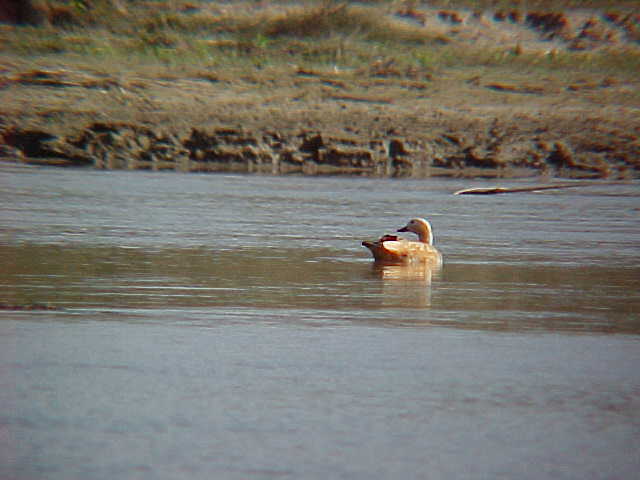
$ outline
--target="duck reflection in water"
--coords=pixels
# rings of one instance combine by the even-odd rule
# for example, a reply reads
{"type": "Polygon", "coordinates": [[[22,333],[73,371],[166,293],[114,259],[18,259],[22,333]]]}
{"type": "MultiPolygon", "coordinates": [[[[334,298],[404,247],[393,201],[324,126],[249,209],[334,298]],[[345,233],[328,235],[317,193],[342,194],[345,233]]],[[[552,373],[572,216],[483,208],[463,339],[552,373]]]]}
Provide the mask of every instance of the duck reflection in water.
{"type": "Polygon", "coordinates": [[[433,279],[437,278],[441,269],[441,265],[434,265],[427,262],[422,262],[403,265],[386,265],[375,261],[372,267],[372,275],[381,280],[381,297],[382,305],[386,307],[411,308],[422,308],[431,306],[431,286],[433,279]]]}

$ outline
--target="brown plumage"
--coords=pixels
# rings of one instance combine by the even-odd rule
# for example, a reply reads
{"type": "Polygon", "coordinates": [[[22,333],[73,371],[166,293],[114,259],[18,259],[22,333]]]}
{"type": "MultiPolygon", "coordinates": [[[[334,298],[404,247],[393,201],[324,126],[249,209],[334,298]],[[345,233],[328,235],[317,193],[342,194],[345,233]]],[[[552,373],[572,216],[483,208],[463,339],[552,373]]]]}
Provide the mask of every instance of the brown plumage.
{"type": "Polygon", "coordinates": [[[418,241],[411,241],[392,235],[386,235],[375,241],[363,241],[362,245],[366,247],[371,251],[376,263],[393,264],[400,265],[418,262],[428,262],[436,265],[440,265],[442,261],[442,257],[440,253],[433,245],[433,237],[431,227],[427,220],[420,218],[414,218],[404,227],[398,229],[398,232],[411,232],[418,235],[418,241]]]}

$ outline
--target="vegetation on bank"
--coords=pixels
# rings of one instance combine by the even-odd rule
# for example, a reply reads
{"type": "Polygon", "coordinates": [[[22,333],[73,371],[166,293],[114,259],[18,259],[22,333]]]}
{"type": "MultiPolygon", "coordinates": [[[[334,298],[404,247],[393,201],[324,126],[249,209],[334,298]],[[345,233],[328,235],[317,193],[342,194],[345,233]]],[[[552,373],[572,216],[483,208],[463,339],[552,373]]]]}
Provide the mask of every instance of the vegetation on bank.
{"type": "Polygon", "coordinates": [[[98,168],[281,173],[430,176],[435,174],[498,176],[521,175],[521,170],[562,176],[636,178],[640,171],[640,130],[636,114],[640,99],[640,6],[635,2],[535,0],[431,0],[427,3],[415,0],[353,2],[330,0],[240,2],[193,0],[6,0],[0,3],[0,89],[10,92],[0,112],[0,159],[47,165],[92,165],[98,168]]]}
{"type": "Polygon", "coordinates": [[[28,57],[41,56],[76,58],[103,63],[106,70],[148,61],[168,66],[211,69],[230,67],[259,68],[269,65],[295,64],[302,68],[329,67],[378,75],[388,73],[427,77],[431,72],[455,66],[533,68],[545,70],[552,68],[633,74],[640,70],[640,9],[635,1],[577,0],[437,0],[424,4],[416,0],[353,2],[325,0],[298,2],[237,2],[105,0],[32,0],[33,8],[14,24],[0,25],[0,52],[28,57]],[[465,34],[460,23],[510,22],[524,31],[537,31],[541,41],[549,41],[547,48],[530,48],[518,32],[499,43],[482,40],[483,33],[465,34]],[[593,17],[570,23],[564,12],[572,7],[595,9],[593,17]]]}

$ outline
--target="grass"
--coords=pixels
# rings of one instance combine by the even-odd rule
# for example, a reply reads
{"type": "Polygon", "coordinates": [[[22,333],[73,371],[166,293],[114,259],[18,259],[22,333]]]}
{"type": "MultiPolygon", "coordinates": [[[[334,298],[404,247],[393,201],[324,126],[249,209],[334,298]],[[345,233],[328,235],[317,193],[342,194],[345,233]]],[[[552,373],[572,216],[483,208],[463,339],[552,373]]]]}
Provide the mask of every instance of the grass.
{"type": "MultiPolygon", "coordinates": [[[[517,54],[512,52],[514,45],[489,47],[462,46],[444,32],[397,19],[387,14],[397,8],[398,2],[369,2],[353,5],[347,2],[331,1],[309,2],[296,6],[274,3],[265,8],[242,3],[224,8],[207,2],[186,3],[162,1],[140,3],[111,0],[92,1],[48,1],[50,24],[41,26],[3,27],[0,31],[0,52],[29,56],[77,55],[118,64],[137,60],[168,65],[197,65],[207,68],[243,65],[247,68],[259,68],[269,65],[297,64],[304,67],[335,65],[343,69],[362,70],[376,62],[392,59],[397,71],[433,71],[455,67],[492,66],[538,69],[603,70],[634,74],[640,64],[638,49],[615,52],[562,52],[556,55],[546,55],[536,52],[517,54]]],[[[570,6],[609,9],[614,2],[598,0],[569,1],[549,0],[504,1],[498,0],[430,1],[431,5],[452,8],[522,7],[555,9],[570,6]]],[[[404,5],[413,8],[418,2],[404,1],[404,5]]],[[[615,2],[622,8],[635,2],[615,2]]]]}

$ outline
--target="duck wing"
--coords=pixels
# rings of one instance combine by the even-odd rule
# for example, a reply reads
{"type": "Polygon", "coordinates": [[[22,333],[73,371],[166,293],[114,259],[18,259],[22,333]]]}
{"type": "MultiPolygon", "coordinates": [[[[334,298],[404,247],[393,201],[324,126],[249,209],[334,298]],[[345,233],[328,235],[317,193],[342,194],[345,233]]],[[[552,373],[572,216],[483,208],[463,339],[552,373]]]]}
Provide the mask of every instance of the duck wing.
{"type": "Polygon", "coordinates": [[[374,242],[363,242],[363,245],[371,251],[376,261],[385,263],[398,264],[408,263],[410,260],[411,249],[408,244],[412,243],[405,240],[385,240],[381,239],[374,242]]]}

